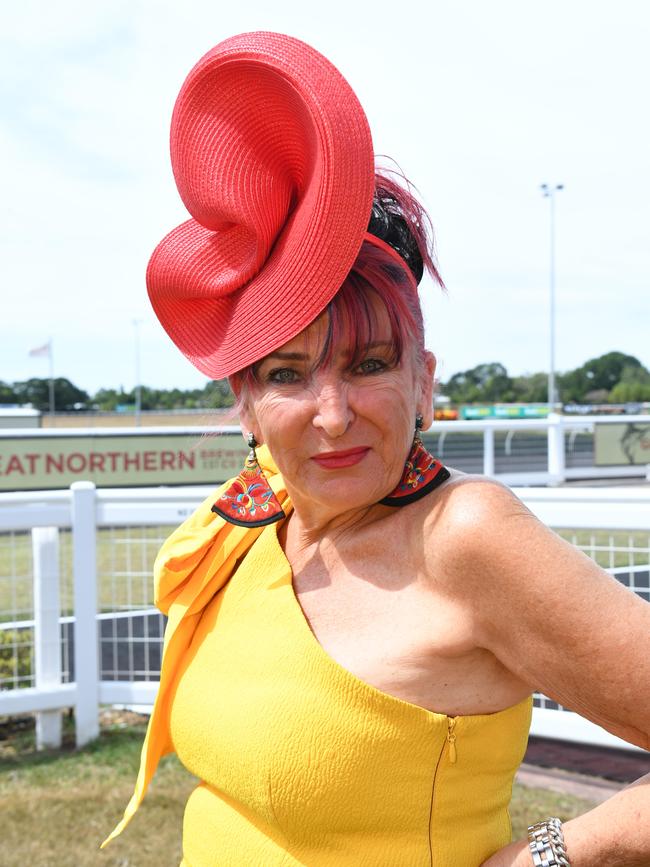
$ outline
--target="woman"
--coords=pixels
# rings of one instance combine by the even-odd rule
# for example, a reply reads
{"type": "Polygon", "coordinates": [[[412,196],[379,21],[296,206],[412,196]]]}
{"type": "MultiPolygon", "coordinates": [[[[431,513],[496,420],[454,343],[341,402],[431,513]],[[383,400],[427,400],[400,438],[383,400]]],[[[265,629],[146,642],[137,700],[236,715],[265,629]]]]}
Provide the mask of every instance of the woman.
{"type": "Polygon", "coordinates": [[[144,747],[140,777],[118,834],[140,803],[160,755],[172,749],[202,782],[189,798],[184,821],[184,865],[457,865],[463,867],[542,864],[627,865],[650,863],[649,787],[647,778],[568,824],[533,815],[528,840],[511,842],[508,808],[513,776],[525,752],[533,691],[538,689],[633,743],[648,748],[650,727],[648,636],[650,608],[536,520],[507,487],[445,468],[421,445],[418,431],[431,425],[435,357],[425,349],[417,285],[425,267],[437,278],[426,230],[426,216],[411,193],[374,169],[372,144],[363,111],[342,76],[310,46],[280,34],[255,33],[222,42],[198,63],[181,89],[172,120],[172,161],[179,190],[193,217],[160,243],[148,267],[148,288],[155,310],[173,340],[198,368],[214,378],[229,376],[251,452],[241,476],[223,485],[164,545],[155,564],[156,602],[169,617],[159,691],[144,747]]]}

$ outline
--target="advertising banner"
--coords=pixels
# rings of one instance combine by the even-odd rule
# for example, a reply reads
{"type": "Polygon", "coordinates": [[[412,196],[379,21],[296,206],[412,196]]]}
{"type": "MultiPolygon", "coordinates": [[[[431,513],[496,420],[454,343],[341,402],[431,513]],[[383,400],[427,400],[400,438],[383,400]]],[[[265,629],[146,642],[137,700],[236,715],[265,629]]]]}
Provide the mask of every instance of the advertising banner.
{"type": "Polygon", "coordinates": [[[650,464],[650,423],[631,422],[627,423],[594,424],[594,454],[596,466],[633,465],[645,465],[650,464]]]}
{"type": "Polygon", "coordinates": [[[478,419],[495,418],[499,419],[522,418],[545,418],[549,413],[549,408],[547,404],[497,404],[486,405],[461,405],[460,410],[461,418],[469,420],[474,419],[478,419]]]}
{"type": "Polygon", "coordinates": [[[75,436],[28,436],[0,438],[0,491],[40,490],[65,488],[77,480],[93,481],[98,487],[131,487],[163,485],[217,484],[238,474],[249,450],[239,433],[179,434],[120,434],[110,435],[89,433],[75,436]]]}

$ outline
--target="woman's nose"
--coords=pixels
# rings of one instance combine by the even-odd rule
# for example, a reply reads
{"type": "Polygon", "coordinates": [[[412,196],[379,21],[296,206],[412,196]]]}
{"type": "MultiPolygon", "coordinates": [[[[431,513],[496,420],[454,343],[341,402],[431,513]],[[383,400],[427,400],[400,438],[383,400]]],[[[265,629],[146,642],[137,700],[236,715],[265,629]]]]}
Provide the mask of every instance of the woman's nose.
{"type": "Polygon", "coordinates": [[[328,384],[322,386],[317,394],[316,411],[313,421],[314,425],[322,430],[329,436],[334,438],[342,436],[348,429],[354,418],[354,414],[349,403],[347,387],[340,384],[328,384]]]}

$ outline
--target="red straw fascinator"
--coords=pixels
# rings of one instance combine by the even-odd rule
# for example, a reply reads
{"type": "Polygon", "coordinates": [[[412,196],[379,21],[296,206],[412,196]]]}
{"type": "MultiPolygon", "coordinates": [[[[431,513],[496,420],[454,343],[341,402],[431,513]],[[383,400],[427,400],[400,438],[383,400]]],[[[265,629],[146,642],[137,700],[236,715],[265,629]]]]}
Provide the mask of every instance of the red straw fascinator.
{"type": "Polygon", "coordinates": [[[199,370],[217,380],[261,358],[299,333],[321,313],[343,283],[359,252],[368,225],[374,188],[374,162],[371,135],[363,109],[348,83],[327,59],[302,41],[278,33],[256,32],[231,37],[208,52],[190,72],[177,98],[171,124],[171,159],[178,191],[192,218],[169,233],[153,252],[147,271],[148,292],[155,312],[171,339],[199,370]]]}

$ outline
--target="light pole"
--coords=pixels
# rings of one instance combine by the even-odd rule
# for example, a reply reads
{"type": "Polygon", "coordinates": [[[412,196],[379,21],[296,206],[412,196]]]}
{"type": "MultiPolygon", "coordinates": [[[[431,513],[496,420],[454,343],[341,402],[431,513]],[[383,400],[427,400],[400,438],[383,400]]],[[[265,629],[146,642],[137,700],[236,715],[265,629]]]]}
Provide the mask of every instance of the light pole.
{"type": "Polygon", "coordinates": [[[133,319],[133,324],[135,332],[135,422],[136,426],[141,426],[141,393],[140,370],[140,339],[139,326],[143,320],[133,319]]]}
{"type": "Polygon", "coordinates": [[[55,400],[54,377],[53,352],[53,340],[50,335],[47,346],[48,346],[49,370],[49,413],[51,418],[53,418],[55,413],[55,400]]]}
{"type": "Polygon", "coordinates": [[[550,315],[550,359],[548,381],[548,396],[549,412],[553,411],[556,403],[555,376],[555,194],[564,189],[564,184],[551,185],[544,183],[539,186],[543,196],[549,199],[550,209],[550,234],[549,267],[550,315]]]}

